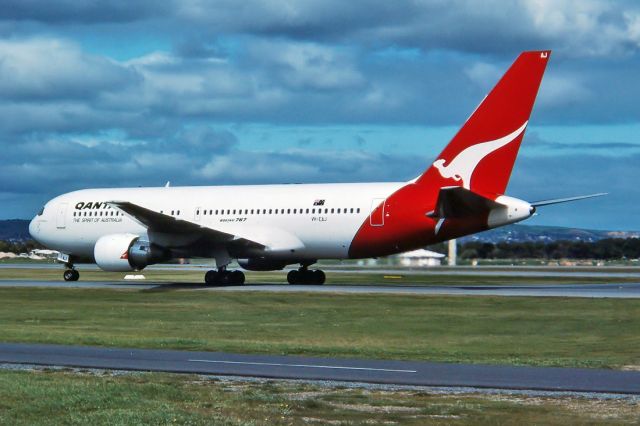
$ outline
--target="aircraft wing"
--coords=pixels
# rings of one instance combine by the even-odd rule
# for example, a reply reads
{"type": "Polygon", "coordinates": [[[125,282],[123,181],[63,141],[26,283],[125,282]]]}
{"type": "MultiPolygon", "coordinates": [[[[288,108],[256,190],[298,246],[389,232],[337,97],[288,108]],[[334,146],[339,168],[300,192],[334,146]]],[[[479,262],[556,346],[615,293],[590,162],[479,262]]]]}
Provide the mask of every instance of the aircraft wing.
{"type": "Polygon", "coordinates": [[[166,215],[126,201],[109,201],[108,204],[126,213],[131,217],[150,231],[173,234],[201,234],[207,236],[209,240],[221,243],[241,243],[271,252],[292,251],[300,249],[304,247],[303,243],[294,235],[281,229],[270,227],[261,227],[235,223],[225,224],[224,229],[218,229],[166,215]]]}
{"type": "Polygon", "coordinates": [[[487,212],[495,208],[503,207],[505,206],[492,200],[484,197],[462,187],[443,187],[440,190],[437,202],[434,211],[427,213],[427,216],[437,218],[463,218],[487,212]]]}

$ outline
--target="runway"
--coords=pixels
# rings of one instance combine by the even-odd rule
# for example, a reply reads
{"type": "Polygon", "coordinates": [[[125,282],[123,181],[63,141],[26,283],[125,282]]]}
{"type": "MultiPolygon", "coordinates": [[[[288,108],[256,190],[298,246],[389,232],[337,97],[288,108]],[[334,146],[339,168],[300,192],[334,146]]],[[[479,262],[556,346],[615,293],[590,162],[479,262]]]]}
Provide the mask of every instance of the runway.
{"type": "Polygon", "coordinates": [[[299,292],[353,294],[394,294],[417,295],[454,295],[477,296],[534,297],[571,297],[594,298],[640,298],[640,283],[576,284],[531,285],[511,284],[489,285],[345,285],[336,284],[318,286],[308,285],[266,284],[249,284],[241,286],[219,287],[206,287],[201,284],[154,282],[130,282],[82,281],[74,282],[56,281],[0,280],[0,287],[36,287],[59,288],[92,288],[146,290],[178,290],[183,289],[212,292],[299,292]]]}
{"type": "Polygon", "coordinates": [[[593,369],[525,367],[436,363],[426,362],[370,360],[235,354],[215,352],[198,352],[167,350],[150,350],[53,345],[0,343],[0,362],[9,363],[109,369],[258,377],[264,378],[318,380],[421,386],[455,387],[600,393],[640,394],[640,372],[593,369]]]}

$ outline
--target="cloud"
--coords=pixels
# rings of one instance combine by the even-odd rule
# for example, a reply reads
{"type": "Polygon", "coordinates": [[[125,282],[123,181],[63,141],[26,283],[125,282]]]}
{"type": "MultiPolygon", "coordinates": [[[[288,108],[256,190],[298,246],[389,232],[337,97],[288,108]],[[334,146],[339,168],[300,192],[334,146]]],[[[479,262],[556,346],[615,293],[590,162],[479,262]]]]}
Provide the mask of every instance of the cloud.
{"type": "Polygon", "coordinates": [[[17,40],[0,40],[0,89],[5,99],[10,98],[14,100],[47,100],[52,99],[61,100],[94,98],[104,91],[125,89],[139,79],[136,73],[104,57],[83,53],[77,45],[65,40],[45,38],[33,38],[17,40]]]}
{"type": "Polygon", "coordinates": [[[296,90],[302,90],[306,89],[323,91],[345,89],[356,89],[364,85],[365,78],[356,68],[354,54],[343,49],[313,43],[271,42],[259,41],[250,45],[248,51],[249,61],[258,63],[269,71],[273,80],[278,81],[281,85],[296,90]]]}
{"type": "MultiPolygon", "coordinates": [[[[108,2],[68,1],[56,2],[55,6],[44,0],[7,0],[0,11],[0,19],[7,21],[32,21],[52,26],[61,26],[69,23],[88,24],[100,23],[107,24],[147,26],[149,31],[182,33],[181,28],[188,28],[190,33],[236,35],[240,34],[271,38],[285,38],[290,40],[338,43],[357,43],[368,46],[389,47],[413,47],[425,50],[440,49],[478,53],[512,54],[522,49],[554,48],[567,57],[623,55],[638,51],[640,37],[640,7],[634,1],[576,0],[522,0],[510,2],[487,0],[482,5],[462,0],[445,1],[437,0],[384,2],[323,0],[277,1],[249,0],[239,3],[234,0],[191,0],[156,2],[146,0],[134,2],[118,0],[108,2]]],[[[205,52],[190,50],[199,56],[205,52]]]]}
{"type": "Polygon", "coordinates": [[[580,226],[597,229],[611,229],[636,230],[640,228],[636,218],[640,216],[640,206],[636,201],[640,196],[640,189],[637,184],[637,165],[640,160],[640,153],[609,155],[611,154],[575,154],[547,156],[520,156],[516,163],[508,189],[508,194],[532,201],[603,192],[609,192],[607,196],[596,200],[572,203],[539,209],[539,216],[531,223],[543,223],[551,225],[575,227],[580,226]]]}
{"type": "Polygon", "coordinates": [[[163,14],[170,13],[170,7],[171,1],[159,2],[148,0],[139,0],[132,2],[125,0],[113,0],[106,2],[86,0],[57,0],[55,4],[42,0],[4,0],[0,12],[0,19],[22,21],[36,21],[56,24],[77,23],[124,22],[131,22],[163,14]]]}

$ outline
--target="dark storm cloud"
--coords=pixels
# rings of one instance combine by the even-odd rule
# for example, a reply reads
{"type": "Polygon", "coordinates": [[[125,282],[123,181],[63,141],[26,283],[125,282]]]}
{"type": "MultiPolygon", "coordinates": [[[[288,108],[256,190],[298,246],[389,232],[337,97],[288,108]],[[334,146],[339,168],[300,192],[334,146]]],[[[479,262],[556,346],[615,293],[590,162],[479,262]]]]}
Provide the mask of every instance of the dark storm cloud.
{"type": "Polygon", "coordinates": [[[22,21],[20,20],[37,21],[56,24],[73,23],[129,22],[170,13],[172,1],[135,0],[137,1],[119,0],[100,1],[92,0],[58,0],[54,1],[36,0],[3,0],[0,10],[0,19],[22,21]]]}
{"type": "Polygon", "coordinates": [[[510,54],[525,49],[555,48],[570,56],[587,56],[618,55],[637,50],[640,39],[638,4],[633,1],[570,0],[554,1],[521,0],[517,1],[488,0],[481,3],[461,0],[444,1],[440,0],[419,1],[407,0],[388,2],[321,0],[249,0],[245,1],[227,0],[135,1],[81,1],[7,0],[0,9],[0,19],[11,21],[29,20],[51,25],[59,25],[70,22],[81,24],[130,22],[138,27],[149,24],[149,30],[174,32],[178,37],[186,32],[204,35],[235,34],[251,34],[263,37],[285,37],[293,40],[320,41],[332,43],[357,43],[368,46],[416,47],[424,50],[445,49],[462,52],[510,54]]]}

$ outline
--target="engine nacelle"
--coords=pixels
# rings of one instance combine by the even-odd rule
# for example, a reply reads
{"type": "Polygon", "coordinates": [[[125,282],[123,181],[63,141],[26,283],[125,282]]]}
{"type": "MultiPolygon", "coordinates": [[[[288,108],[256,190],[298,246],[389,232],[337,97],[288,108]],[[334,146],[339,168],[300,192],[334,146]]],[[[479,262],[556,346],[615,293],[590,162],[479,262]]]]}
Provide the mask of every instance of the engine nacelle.
{"type": "Polygon", "coordinates": [[[285,268],[288,263],[284,261],[280,260],[269,259],[261,258],[251,258],[247,259],[238,259],[238,264],[243,268],[247,270],[256,271],[272,271],[281,270],[285,268]]]}
{"type": "Polygon", "coordinates": [[[160,262],[169,258],[167,251],[133,234],[112,234],[101,237],[97,241],[94,248],[94,257],[97,265],[102,269],[106,271],[121,272],[142,270],[148,265],[160,262]]]}

